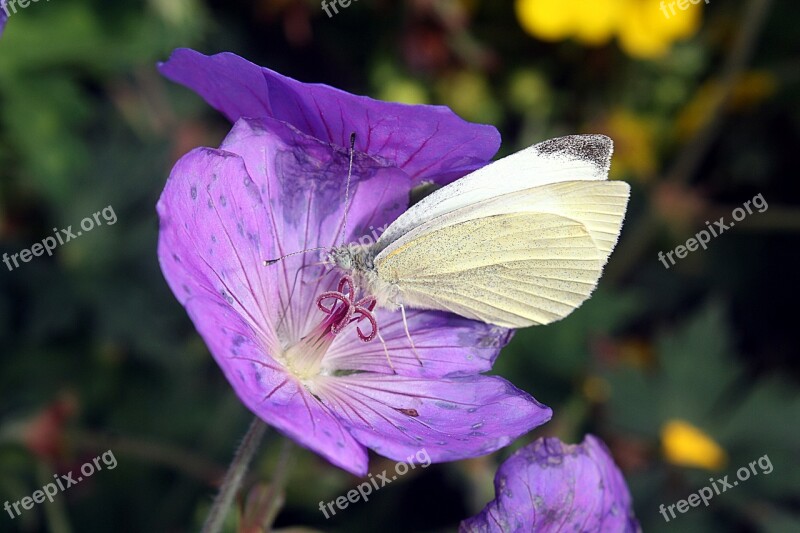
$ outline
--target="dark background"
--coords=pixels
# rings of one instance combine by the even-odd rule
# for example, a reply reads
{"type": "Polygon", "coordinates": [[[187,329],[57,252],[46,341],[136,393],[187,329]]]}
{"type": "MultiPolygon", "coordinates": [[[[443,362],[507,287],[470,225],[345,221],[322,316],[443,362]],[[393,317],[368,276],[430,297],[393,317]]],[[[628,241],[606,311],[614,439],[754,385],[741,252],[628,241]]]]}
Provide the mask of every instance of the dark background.
{"type": "MultiPolygon", "coordinates": [[[[110,205],[118,219],[12,271],[0,266],[0,503],[21,499],[62,473],[111,448],[119,467],[103,471],[14,520],[0,511],[0,531],[194,531],[203,521],[219,478],[252,417],[233,393],[163,279],[156,259],[157,219],[154,207],[172,164],[193,146],[217,146],[230,125],[195,95],[160,78],[154,67],[176,47],[189,46],[207,53],[231,51],[293,77],[383,99],[446,104],[467,119],[496,125],[503,137],[501,156],[557,134],[604,132],[617,142],[611,175],[630,182],[634,191],[621,239],[594,297],[562,323],[519,332],[494,369],[554,409],[554,421],[493,456],[419,469],[326,522],[317,505],[343,494],[359,481],[271,431],[246,486],[274,481],[278,462],[286,465],[285,502],[275,527],[306,526],[326,531],[450,531],[493,497],[492,480],[498,463],[517,447],[545,434],[578,443],[588,431],[605,439],[626,475],[644,531],[800,531],[800,412],[797,320],[800,213],[797,164],[800,64],[797,27],[800,4],[787,1],[712,1],[673,16],[693,18],[682,39],[662,38],[663,55],[633,46],[622,36],[640,30],[654,39],[668,26],[655,0],[562,1],[551,17],[582,15],[588,28],[606,10],[622,8],[614,38],[596,45],[583,36],[545,40],[540,30],[523,31],[513,2],[422,0],[403,2],[360,0],[329,19],[316,1],[57,0],[35,3],[13,15],[0,42],[0,253],[16,253],[110,205]],[[667,524],[657,510],[766,454],[774,467],[667,524]],[[657,257],[760,193],[769,205],[667,270],[657,257]],[[720,460],[691,438],[676,439],[694,458],[684,465],[669,451],[676,441],[665,428],[676,419],[692,425],[725,452],[720,460]]],[[[394,465],[375,456],[372,473],[394,465]]]]}

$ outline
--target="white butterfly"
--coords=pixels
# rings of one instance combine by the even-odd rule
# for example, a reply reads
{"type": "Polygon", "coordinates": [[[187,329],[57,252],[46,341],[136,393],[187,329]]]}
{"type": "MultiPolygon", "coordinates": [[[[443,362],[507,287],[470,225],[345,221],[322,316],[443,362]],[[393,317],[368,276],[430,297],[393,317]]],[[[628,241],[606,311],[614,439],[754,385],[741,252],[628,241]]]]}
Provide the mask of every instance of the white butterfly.
{"type": "Polygon", "coordinates": [[[393,222],[373,245],[350,244],[329,250],[326,262],[350,273],[365,294],[376,298],[378,306],[402,311],[405,320],[405,307],[445,311],[503,327],[517,328],[550,323],[565,317],[582,304],[594,290],[618,238],[629,198],[629,185],[619,181],[606,181],[614,143],[603,135],[575,135],[548,140],[490,164],[428,195],[393,222]]]}

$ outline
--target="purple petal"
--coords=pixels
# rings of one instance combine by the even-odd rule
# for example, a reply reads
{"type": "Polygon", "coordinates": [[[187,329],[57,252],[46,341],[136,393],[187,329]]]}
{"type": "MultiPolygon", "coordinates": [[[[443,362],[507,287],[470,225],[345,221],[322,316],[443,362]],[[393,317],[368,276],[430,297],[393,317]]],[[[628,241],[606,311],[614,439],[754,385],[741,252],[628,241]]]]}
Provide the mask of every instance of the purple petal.
{"type": "MultiPolygon", "coordinates": [[[[161,256],[162,266],[169,281],[169,268],[183,260],[188,277],[170,285],[183,303],[194,277],[200,276],[207,290],[223,295],[260,335],[272,354],[281,346],[278,337],[284,331],[295,340],[320,321],[316,313],[315,297],[337,281],[331,276],[321,277],[320,252],[299,255],[269,267],[263,267],[262,260],[305,249],[337,244],[344,212],[344,182],[337,177],[347,170],[347,154],[300,133],[284,123],[267,119],[259,121],[240,121],[223,145],[224,150],[198,149],[186,155],[176,165],[159,203],[163,237],[173,241],[161,256]],[[173,227],[169,236],[164,231],[173,227]]],[[[407,205],[408,178],[398,170],[379,166],[370,158],[362,156],[354,167],[348,239],[356,239],[355,233],[365,226],[385,224],[407,205]]]]}
{"type": "Polygon", "coordinates": [[[333,464],[359,476],[366,476],[368,463],[366,449],[353,438],[339,419],[292,376],[265,354],[264,348],[250,329],[222,298],[213,295],[209,297],[199,296],[188,301],[186,305],[187,312],[242,402],[256,415],[300,444],[320,454],[333,464]]]}
{"type": "Polygon", "coordinates": [[[269,355],[280,349],[274,314],[280,309],[268,300],[278,282],[276,272],[259,266],[262,255],[273,251],[269,238],[260,238],[271,234],[269,218],[263,216],[264,204],[238,156],[217,150],[199,149],[187,155],[176,165],[158,206],[161,217],[159,256],[163,272],[173,291],[184,306],[240,399],[256,414],[300,443],[316,451],[335,464],[356,474],[365,474],[367,466],[366,451],[349,434],[327,408],[310,394],[269,355]]]}
{"type": "Polygon", "coordinates": [[[500,466],[495,479],[496,498],[478,515],[461,523],[460,533],[513,533],[575,531],[608,531],[631,532],[641,531],[639,525],[633,514],[631,497],[622,475],[604,444],[594,436],[588,435],[581,445],[567,445],[554,438],[543,438],[519,450],[500,466]]]}
{"type": "Polygon", "coordinates": [[[325,85],[302,83],[252,63],[229,52],[208,56],[189,49],[178,49],[158,68],[166,77],[195,91],[233,122],[243,117],[268,117],[287,122],[302,132],[340,147],[349,147],[350,133],[356,132],[356,146],[359,151],[385,159],[406,172],[416,184],[425,179],[445,184],[485,165],[498,150],[500,143],[499,133],[494,127],[468,123],[445,107],[389,103],[347,93],[325,85]]]}
{"type": "Polygon", "coordinates": [[[264,209],[264,201],[246,170],[241,157],[224,151],[202,148],[190,152],[176,164],[158,204],[161,226],[159,248],[159,258],[165,277],[179,300],[185,305],[192,297],[216,295],[220,297],[245,320],[271,352],[280,347],[267,295],[277,292],[276,273],[259,266],[264,257],[274,254],[275,248],[270,238],[273,232],[269,217],[256,215],[264,209]]]}
{"type": "Polygon", "coordinates": [[[552,414],[551,410],[501,378],[484,376],[431,380],[417,379],[394,375],[355,374],[351,376],[320,378],[318,384],[324,402],[341,418],[348,421],[350,432],[360,443],[391,459],[402,460],[422,449],[426,449],[433,462],[452,461],[487,454],[507,445],[517,437],[548,421],[552,414]]]}
{"type": "MultiPolygon", "coordinates": [[[[341,234],[345,208],[345,180],[349,163],[349,154],[344,150],[305,135],[286,123],[267,118],[239,120],[220,148],[241,156],[260,196],[268,199],[268,207],[259,204],[251,205],[249,213],[253,218],[251,226],[260,221],[269,220],[270,231],[261,233],[272,246],[258,251],[262,260],[317,247],[329,248],[344,243],[341,234]]],[[[355,153],[348,214],[346,242],[355,242],[372,233],[370,229],[385,226],[397,217],[408,205],[409,178],[402,172],[361,153],[355,153]]],[[[316,296],[331,288],[339,280],[335,275],[323,276],[324,270],[320,263],[324,252],[318,251],[295,256],[270,267],[263,267],[260,260],[245,266],[254,270],[253,276],[276,276],[280,305],[273,306],[273,328],[285,327],[296,340],[321,320],[316,307],[316,296]],[[286,319],[277,318],[285,312],[286,319]]],[[[257,243],[242,242],[240,246],[257,247],[257,243]]]]}
{"type": "Polygon", "coordinates": [[[5,27],[9,17],[10,13],[7,6],[7,0],[0,0],[0,36],[2,36],[5,27]]]}
{"type": "Polygon", "coordinates": [[[409,310],[407,316],[410,335],[416,349],[416,355],[412,349],[400,314],[396,312],[380,311],[376,312],[381,335],[386,343],[386,351],[378,338],[365,345],[354,335],[342,335],[334,342],[325,361],[326,367],[332,372],[339,370],[356,370],[383,373],[392,373],[392,367],[400,376],[432,378],[468,376],[490,370],[499,352],[511,338],[512,332],[506,329],[470,320],[448,313],[409,310]],[[387,362],[386,355],[388,350],[392,365],[387,362]]]}

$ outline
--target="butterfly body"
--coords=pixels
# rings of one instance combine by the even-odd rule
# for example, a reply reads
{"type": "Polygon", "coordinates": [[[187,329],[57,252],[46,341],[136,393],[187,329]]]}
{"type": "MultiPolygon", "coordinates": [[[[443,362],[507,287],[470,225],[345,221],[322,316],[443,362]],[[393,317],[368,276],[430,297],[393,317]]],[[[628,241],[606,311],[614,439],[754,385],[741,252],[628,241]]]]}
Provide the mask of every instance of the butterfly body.
{"type": "Polygon", "coordinates": [[[326,263],[342,270],[352,276],[357,286],[371,296],[375,297],[378,307],[393,310],[398,309],[402,302],[398,301],[399,291],[397,284],[392,282],[391,277],[386,275],[380,275],[374,263],[375,255],[374,245],[351,244],[334,248],[328,253],[326,263]]]}

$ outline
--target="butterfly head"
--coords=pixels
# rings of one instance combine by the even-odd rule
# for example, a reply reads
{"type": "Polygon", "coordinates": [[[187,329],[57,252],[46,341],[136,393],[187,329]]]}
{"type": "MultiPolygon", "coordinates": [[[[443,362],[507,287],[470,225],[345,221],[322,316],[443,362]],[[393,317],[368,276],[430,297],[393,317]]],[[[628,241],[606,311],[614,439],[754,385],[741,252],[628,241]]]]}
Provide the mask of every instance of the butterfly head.
{"type": "Polygon", "coordinates": [[[330,265],[346,271],[352,271],[358,274],[362,274],[369,271],[374,270],[374,255],[368,246],[356,244],[351,244],[332,248],[328,253],[325,262],[330,265]]]}

